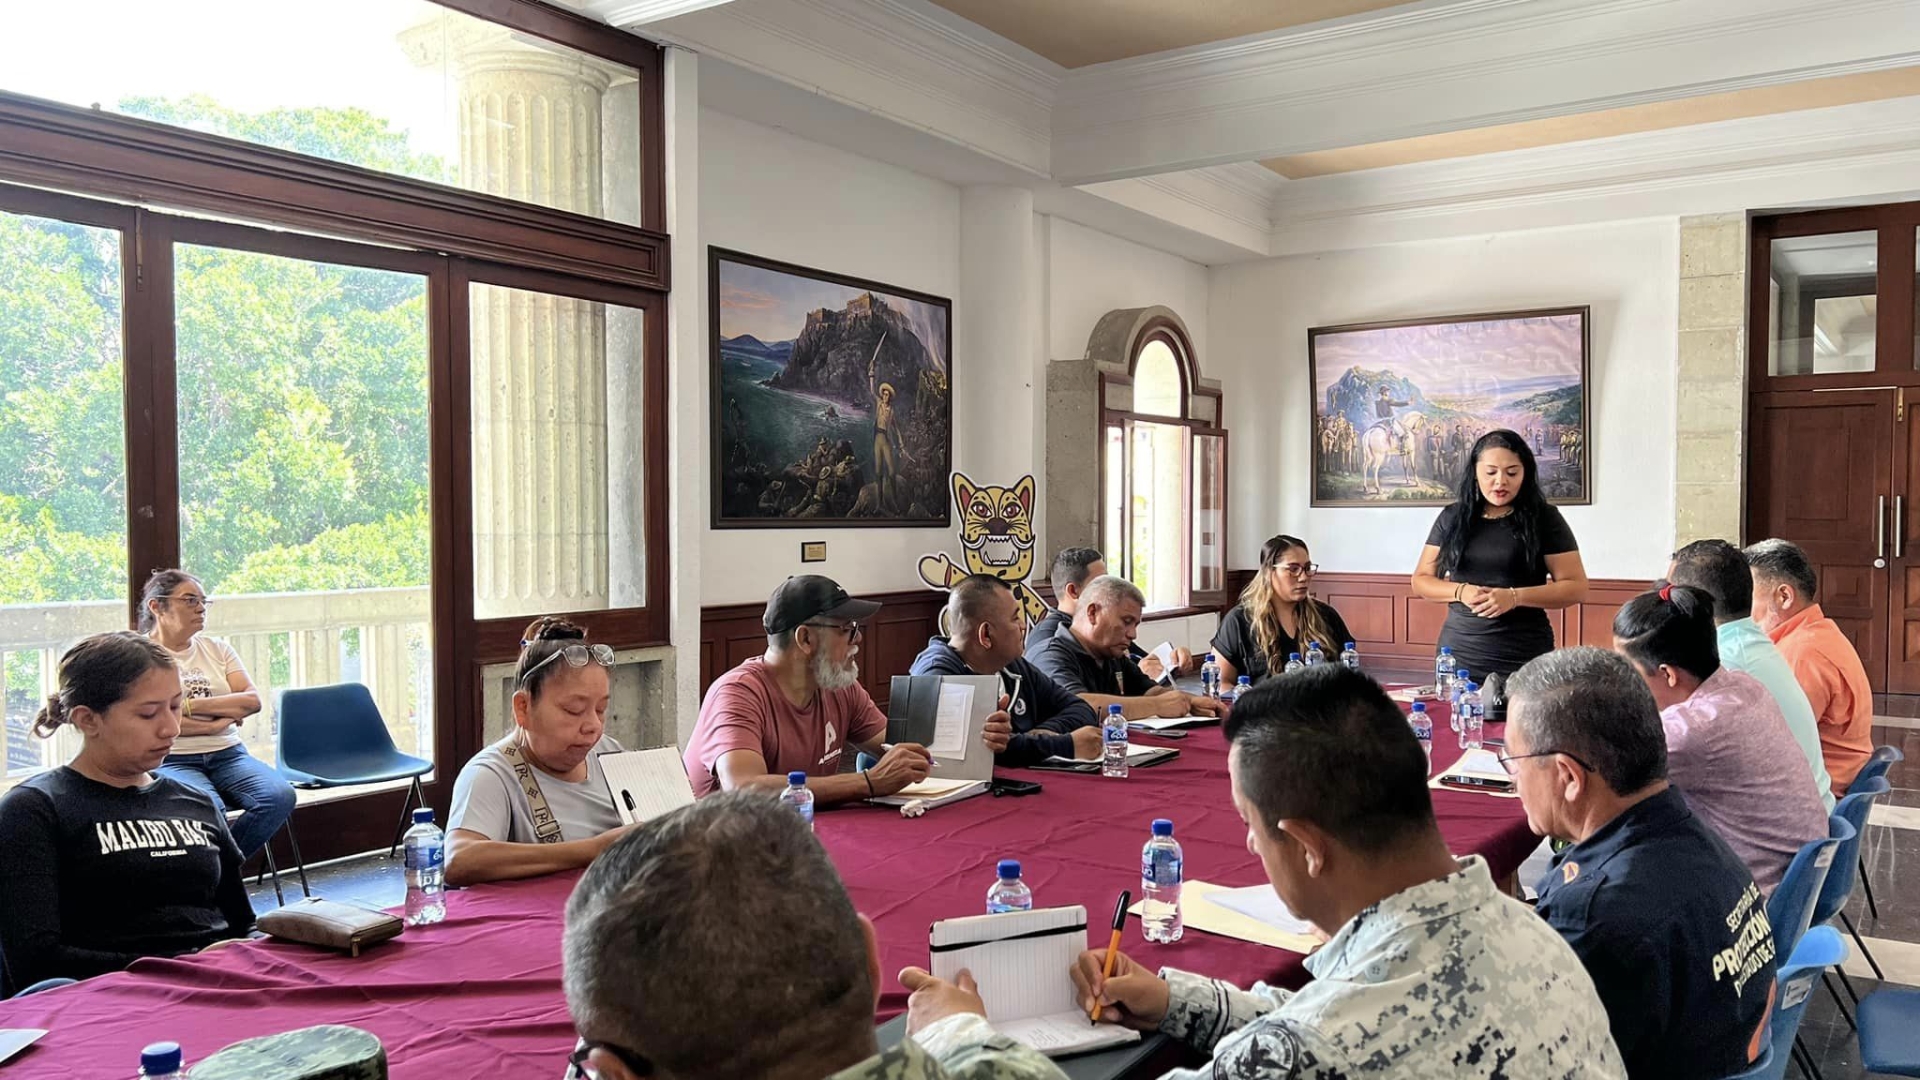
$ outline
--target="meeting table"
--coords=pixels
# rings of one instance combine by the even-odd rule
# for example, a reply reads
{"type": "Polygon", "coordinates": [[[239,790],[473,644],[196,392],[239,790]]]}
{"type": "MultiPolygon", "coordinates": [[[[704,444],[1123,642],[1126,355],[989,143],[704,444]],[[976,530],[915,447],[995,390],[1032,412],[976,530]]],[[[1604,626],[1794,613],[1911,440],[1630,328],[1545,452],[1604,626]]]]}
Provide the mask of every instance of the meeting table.
{"type": "MultiPolygon", "coordinates": [[[[577,873],[456,890],[447,897],[447,918],[352,957],[271,939],[237,942],[187,957],[139,961],[126,971],[0,1004],[0,1028],[45,1028],[48,1035],[0,1067],[0,1077],[133,1075],[142,1046],[161,1039],[181,1042],[190,1063],[238,1040],[321,1024],[348,1024],[380,1038],[394,1078],[437,1080],[451,1076],[560,1077],[575,1038],[562,995],[560,949],[565,904],[577,873]]],[[[1266,880],[1230,798],[1225,737],[1215,726],[1194,729],[1177,741],[1139,735],[1140,741],[1177,747],[1180,756],[1117,779],[1098,774],[1008,770],[1004,775],[1041,782],[1044,791],[1019,797],[983,795],[907,819],[896,809],[865,804],[819,812],[815,828],[860,910],[876,924],[885,979],[875,1020],[885,1021],[905,1010],[907,996],[894,977],[899,968],[928,963],[928,927],[943,918],[980,914],[999,859],[1019,859],[1038,906],[1084,905],[1091,924],[1105,924],[1121,891],[1139,889],[1140,854],[1154,817],[1172,818],[1185,853],[1185,878],[1233,888],[1266,880]]],[[[1296,987],[1307,981],[1302,954],[1190,930],[1175,944],[1148,944],[1130,919],[1122,947],[1145,964],[1175,966],[1233,980],[1296,987]]],[[[1466,791],[1432,792],[1441,830],[1454,853],[1483,855],[1497,878],[1510,878],[1536,846],[1518,801],[1466,791]]],[[[1442,707],[1435,707],[1435,766],[1444,767],[1460,755],[1442,707]]]]}

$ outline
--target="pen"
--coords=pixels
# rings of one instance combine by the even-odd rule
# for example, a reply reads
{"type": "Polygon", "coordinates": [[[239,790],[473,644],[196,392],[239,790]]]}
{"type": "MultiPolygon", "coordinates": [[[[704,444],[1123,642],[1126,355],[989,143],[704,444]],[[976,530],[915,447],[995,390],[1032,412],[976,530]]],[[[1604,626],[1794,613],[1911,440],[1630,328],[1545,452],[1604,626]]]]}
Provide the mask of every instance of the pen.
{"type": "Polygon", "coordinates": [[[622,788],[621,795],[625,805],[629,813],[637,818],[637,805],[630,791],[622,788]]]}
{"type": "MultiPolygon", "coordinates": [[[[1130,901],[1130,891],[1123,890],[1116,905],[1111,935],[1106,954],[1102,979],[1102,986],[1112,976],[1115,958],[1118,953],[1130,901]]],[[[1096,1024],[1100,1008],[1099,995],[1095,993],[1089,1013],[1089,1024],[1096,1024]]]]}
{"type": "MultiPolygon", "coordinates": [[[[883,755],[895,748],[896,744],[887,743],[883,743],[880,748],[883,755]]],[[[937,766],[939,763],[928,752],[927,757],[929,766],[937,766]]]]}

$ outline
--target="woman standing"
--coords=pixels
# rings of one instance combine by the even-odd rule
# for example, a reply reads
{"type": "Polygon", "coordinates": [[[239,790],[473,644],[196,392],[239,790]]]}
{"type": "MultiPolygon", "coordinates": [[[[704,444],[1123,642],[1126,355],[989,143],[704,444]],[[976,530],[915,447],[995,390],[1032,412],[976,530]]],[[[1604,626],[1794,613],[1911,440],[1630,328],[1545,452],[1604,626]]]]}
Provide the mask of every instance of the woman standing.
{"type": "Polygon", "coordinates": [[[1504,677],[1555,646],[1552,627],[1546,612],[1582,602],[1589,588],[1575,538],[1558,510],[1547,502],[1540,489],[1534,455],[1516,432],[1501,429],[1488,432],[1475,442],[1458,483],[1456,501],[1441,512],[1431,530],[1411,583],[1417,596],[1451,605],[1439,641],[1479,683],[1491,675],[1504,677]]]}
{"type": "Polygon", "coordinates": [[[235,650],[225,641],[204,634],[210,600],[198,579],[180,569],[157,571],[146,584],[140,606],[140,628],[174,658],[185,691],[180,735],[160,772],[207,793],[218,811],[239,810],[241,815],[232,823],[232,835],[244,858],[252,858],[282,826],[295,808],[296,793],[277,770],[253,758],[241,741],[238,726],[261,710],[261,697],[235,650]]]}
{"type": "Polygon", "coordinates": [[[1260,567],[1244,591],[1239,604],[1223,619],[1211,647],[1221,668],[1222,684],[1232,685],[1240,674],[1257,683],[1269,674],[1283,670],[1290,653],[1306,654],[1309,644],[1318,641],[1328,661],[1335,661],[1352,637],[1337,610],[1311,597],[1311,585],[1317,568],[1304,541],[1286,534],[1270,538],[1263,546],[1260,567]]]}

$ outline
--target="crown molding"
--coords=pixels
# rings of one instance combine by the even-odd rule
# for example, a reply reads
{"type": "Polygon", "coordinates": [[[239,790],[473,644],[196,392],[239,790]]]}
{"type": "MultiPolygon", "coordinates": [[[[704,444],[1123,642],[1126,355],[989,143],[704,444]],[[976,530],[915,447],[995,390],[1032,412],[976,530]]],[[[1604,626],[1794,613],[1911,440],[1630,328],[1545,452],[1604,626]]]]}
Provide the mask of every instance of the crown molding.
{"type": "Polygon", "coordinates": [[[1909,191],[1920,186],[1920,96],[1628,135],[1600,140],[1286,182],[1273,197],[1270,252],[1279,255],[1656,216],[1663,217],[1795,205],[1909,191]]]}
{"type": "Polygon", "coordinates": [[[596,5],[596,16],[611,25],[622,28],[631,28],[732,2],[732,0],[621,0],[617,3],[596,5]]]}
{"type": "Polygon", "coordinates": [[[1231,167],[1213,168],[1085,185],[1078,189],[1235,247],[1243,257],[1268,255],[1272,192],[1257,189],[1231,167]]]}
{"type": "Polygon", "coordinates": [[[1920,27],[1910,0],[1434,0],[1417,5],[1076,70],[1063,79],[1053,112],[1053,173],[1065,182],[1083,183],[1349,146],[1920,63],[1920,27]]]}

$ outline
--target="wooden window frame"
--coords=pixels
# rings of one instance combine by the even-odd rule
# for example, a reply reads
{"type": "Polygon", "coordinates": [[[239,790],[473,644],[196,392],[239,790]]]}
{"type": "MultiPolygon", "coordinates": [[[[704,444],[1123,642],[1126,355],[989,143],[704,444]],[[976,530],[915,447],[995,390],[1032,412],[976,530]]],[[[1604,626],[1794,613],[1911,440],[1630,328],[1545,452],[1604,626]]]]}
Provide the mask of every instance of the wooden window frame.
{"type": "Polygon", "coordinates": [[[1747,327],[1749,393],[1852,388],[1920,386],[1920,365],[1914,356],[1916,244],[1920,242],[1920,201],[1753,216],[1750,225],[1747,327]],[[1772,335],[1770,284],[1773,240],[1845,232],[1873,232],[1877,238],[1876,277],[1876,364],[1871,371],[1774,375],[1768,371],[1768,349],[1772,335]]]}

